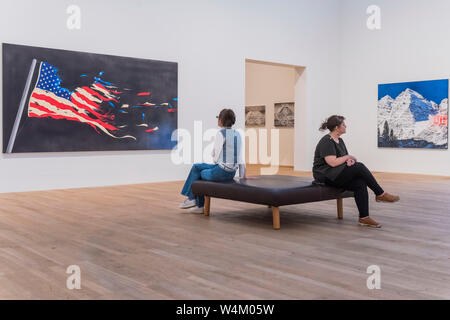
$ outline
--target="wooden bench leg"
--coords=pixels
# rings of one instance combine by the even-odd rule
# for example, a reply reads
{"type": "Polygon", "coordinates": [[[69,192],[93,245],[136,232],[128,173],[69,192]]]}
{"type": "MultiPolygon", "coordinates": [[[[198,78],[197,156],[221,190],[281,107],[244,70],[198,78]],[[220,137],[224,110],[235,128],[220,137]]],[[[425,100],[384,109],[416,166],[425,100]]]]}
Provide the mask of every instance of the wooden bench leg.
{"type": "Polygon", "coordinates": [[[343,199],[337,199],[337,213],[338,219],[342,220],[343,218],[343,199]]]}
{"type": "Polygon", "coordinates": [[[205,216],[209,216],[210,214],[210,204],[211,198],[209,196],[205,196],[204,213],[205,216]]]}
{"type": "Polygon", "coordinates": [[[280,216],[279,207],[272,207],[273,219],[273,227],[275,230],[279,230],[280,228],[280,216]]]}

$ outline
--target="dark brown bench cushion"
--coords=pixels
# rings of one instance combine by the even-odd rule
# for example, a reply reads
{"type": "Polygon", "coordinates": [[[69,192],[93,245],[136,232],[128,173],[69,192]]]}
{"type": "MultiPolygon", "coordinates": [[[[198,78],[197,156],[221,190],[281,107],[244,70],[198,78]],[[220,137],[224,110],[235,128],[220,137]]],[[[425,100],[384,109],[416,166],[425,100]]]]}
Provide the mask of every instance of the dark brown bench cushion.
{"type": "Polygon", "coordinates": [[[253,179],[239,180],[238,179],[228,182],[214,182],[202,180],[195,181],[192,185],[192,192],[196,195],[202,195],[216,198],[220,198],[252,203],[257,204],[268,205],[276,207],[288,205],[329,200],[353,197],[353,192],[343,190],[321,184],[313,183],[313,179],[309,178],[279,175],[271,176],[258,176],[253,179]]]}

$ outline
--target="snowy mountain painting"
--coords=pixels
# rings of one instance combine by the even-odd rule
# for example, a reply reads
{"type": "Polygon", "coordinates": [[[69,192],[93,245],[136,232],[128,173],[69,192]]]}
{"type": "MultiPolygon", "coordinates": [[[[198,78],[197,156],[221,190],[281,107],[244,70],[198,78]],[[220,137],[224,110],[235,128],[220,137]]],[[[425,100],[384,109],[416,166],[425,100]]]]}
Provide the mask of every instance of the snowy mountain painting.
{"type": "Polygon", "coordinates": [[[382,84],[378,86],[378,147],[391,148],[418,148],[441,149],[448,149],[448,80],[434,80],[432,81],[426,81],[402,83],[382,84]]]}

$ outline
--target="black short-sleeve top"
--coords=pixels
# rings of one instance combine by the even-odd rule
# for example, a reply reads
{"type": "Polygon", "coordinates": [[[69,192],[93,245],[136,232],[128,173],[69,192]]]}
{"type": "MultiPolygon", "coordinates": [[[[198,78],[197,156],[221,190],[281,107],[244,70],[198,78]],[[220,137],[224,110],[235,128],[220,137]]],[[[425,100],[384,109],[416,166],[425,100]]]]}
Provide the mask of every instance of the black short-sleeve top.
{"type": "Polygon", "coordinates": [[[321,139],[317,145],[314,156],[313,170],[313,174],[314,178],[318,181],[323,182],[327,179],[334,181],[337,177],[344,169],[346,167],[346,163],[336,167],[332,167],[326,163],[325,158],[327,156],[333,155],[338,158],[343,156],[348,155],[348,152],[343,139],[339,138],[339,143],[336,143],[332,137],[328,134],[321,138],[321,139]]]}

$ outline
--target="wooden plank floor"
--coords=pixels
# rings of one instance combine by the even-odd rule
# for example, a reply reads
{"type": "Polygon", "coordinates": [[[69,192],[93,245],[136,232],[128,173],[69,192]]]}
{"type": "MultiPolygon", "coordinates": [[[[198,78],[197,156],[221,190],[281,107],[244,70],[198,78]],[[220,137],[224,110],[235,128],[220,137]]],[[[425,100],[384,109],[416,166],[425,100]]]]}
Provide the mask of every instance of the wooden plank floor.
{"type": "MultiPolygon", "coordinates": [[[[371,214],[384,225],[380,231],[357,226],[357,211],[353,199],[344,199],[344,221],[336,220],[336,201],[281,207],[281,230],[273,231],[271,210],[267,207],[212,198],[210,218],[178,209],[178,204],[184,198],[179,194],[183,181],[124,186],[0,194],[0,299],[450,299],[450,178],[379,173],[376,177],[385,189],[401,196],[401,202],[394,204],[380,204],[375,202],[371,193],[371,214]],[[66,285],[66,267],[77,264],[81,269],[81,290],[67,290],[66,285]],[[373,263],[381,268],[381,290],[368,290],[366,268],[373,263]]],[[[282,174],[309,175],[284,168],[282,174]]]]}

